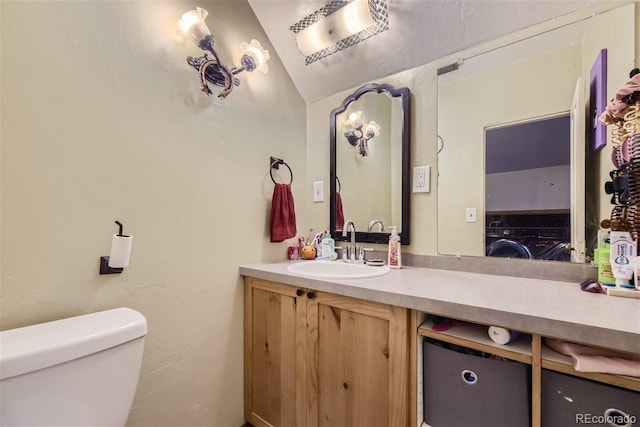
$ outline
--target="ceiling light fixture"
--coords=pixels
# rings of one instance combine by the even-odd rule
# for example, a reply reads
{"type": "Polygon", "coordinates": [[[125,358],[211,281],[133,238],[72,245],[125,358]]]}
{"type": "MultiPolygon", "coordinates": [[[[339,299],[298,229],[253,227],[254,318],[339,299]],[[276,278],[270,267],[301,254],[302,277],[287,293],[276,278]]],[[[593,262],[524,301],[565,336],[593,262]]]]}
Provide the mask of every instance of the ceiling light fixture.
{"type": "Polygon", "coordinates": [[[187,62],[199,72],[202,91],[208,95],[213,94],[206,81],[223,88],[218,95],[219,98],[224,98],[230,94],[234,85],[238,86],[240,81],[234,76],[243,71],[253,72],[257,70],[267,74],[268,68],[266,62],[270,56],[268,51],[263,49],[258,41],[252,38],[251,43],[241,43],[240,47],[243,53],[240,61],[242,66],[241,68],[234,67],[230,69],[221,62],[214,48],[214,39],[205,22],[208,12],[198,6],[196,9],[186,12],[176,24],[177,33],[190,38],[198,47],[211,53],[213,58],[209,57],[206,53],[200,57],[187,57],[187,62]]]}
{"type": "Polygon", "coordinates": [[[387,0],[333,0],[327,5],[299,21],[289,29],[296,34],[296,42],[299,49],[305,57],[305,64],[308,65],[318,60],[352,46],[389,28],[389,21],[387,0]]]}

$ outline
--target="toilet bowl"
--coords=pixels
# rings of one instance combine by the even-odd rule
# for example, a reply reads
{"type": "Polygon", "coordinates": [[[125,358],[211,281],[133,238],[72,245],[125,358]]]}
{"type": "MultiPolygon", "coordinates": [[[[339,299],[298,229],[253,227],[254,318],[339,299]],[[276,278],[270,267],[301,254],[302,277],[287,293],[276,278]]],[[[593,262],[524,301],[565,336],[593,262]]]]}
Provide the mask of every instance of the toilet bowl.
{"type": "Polygon", "coordinates": [[[147,332],[146,320],[142,314],[128,307],[109,310],[0,332],[0,426],[124,426],[126,422],[136,390],[143,354],[144,338],[147,332]]]}

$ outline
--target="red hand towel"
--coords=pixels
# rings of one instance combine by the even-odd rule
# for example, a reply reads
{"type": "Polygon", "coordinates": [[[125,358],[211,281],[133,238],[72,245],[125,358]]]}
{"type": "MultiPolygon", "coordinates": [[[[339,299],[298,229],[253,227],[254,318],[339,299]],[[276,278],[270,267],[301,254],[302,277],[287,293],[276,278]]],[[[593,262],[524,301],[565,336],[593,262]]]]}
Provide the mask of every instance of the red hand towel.
{"type": "Polygon", "coordinates": [[[272,200],[270,223],[271,242],[280,242],[293,237],[297,234],[294,201],[290,184],[275,184],[272,200]]]}
{"type": "Polygon", "coordinates": [[[344,219],[343,206],[341,196],[339,192],[336,192],[336,230],[342,230],[344,226],[344,219]]]}

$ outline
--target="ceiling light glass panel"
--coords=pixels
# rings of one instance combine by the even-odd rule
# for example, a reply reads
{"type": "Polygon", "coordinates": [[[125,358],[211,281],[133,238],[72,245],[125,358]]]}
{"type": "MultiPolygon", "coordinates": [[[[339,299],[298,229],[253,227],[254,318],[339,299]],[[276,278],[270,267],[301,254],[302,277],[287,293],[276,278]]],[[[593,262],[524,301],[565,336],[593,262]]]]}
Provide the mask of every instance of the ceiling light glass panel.
{"type": "Polygon", "coordinates": [[[333,0],[327,5],[294,24],[290,28],[296,35],[296,41],[299,49],[305,57],[305,64],[307,65],[332,54],[352,46],[389,28],[388,6],[386,0],[333,0]]]}

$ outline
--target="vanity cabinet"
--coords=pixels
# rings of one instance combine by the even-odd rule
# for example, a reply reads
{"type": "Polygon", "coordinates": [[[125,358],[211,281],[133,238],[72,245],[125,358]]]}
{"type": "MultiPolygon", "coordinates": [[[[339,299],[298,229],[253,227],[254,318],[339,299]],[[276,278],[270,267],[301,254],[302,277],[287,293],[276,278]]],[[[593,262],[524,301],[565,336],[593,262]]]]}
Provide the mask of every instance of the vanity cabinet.
{"type": "Polygon", "coordinates": [[[405,426],[409,424],[409,335],[409,310],[393,306],[247,277],[245,281],[245,420],[254,426],[405,426]]]}
{"type": "MultiPolygon", "coordinates": [[[[600,373],[579,372],[574,369],[572,359],[556,352],[544,345],[544,338],[540,335],[523,333],[521,337],[506,345],[497,344],[488,337],[487,326],[476,324],[455,325],[445,331],[435,331],[432,319],[425,314],[426,319],[418,328],[418,335],[451,344],[460,347],[494,355],[500,358],[530,366],[531,381],[526,390],[531,397],[530,406],[531,427],[538,427],[578,425],[580,420],[588,416],[609,416],[609,412],[617,414],[626,414],[637,419],[638,415],[637,405],[629,402],[640,402],[640,378],[600,373]],[[589,391],[574,395],[573,390],[582,388],[589,391]],[[589,400],[581,398],[590,394],[589,400]],[[560,395],[571,390],[572,392],[560,395]]],[[[424,393],[428,393],[434,387],[424,387],[424,393]]],[[[431,380],[425,375],[425,383],[431,380]]],[[[425,402],[428,398],[423,394],[422,398],[425,402]]],[[[426,351],[424,357],[430,357],[426,351]]]]}

